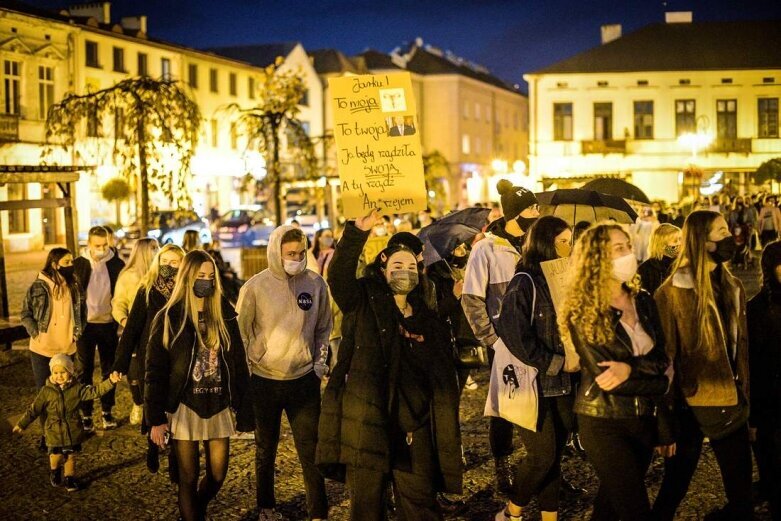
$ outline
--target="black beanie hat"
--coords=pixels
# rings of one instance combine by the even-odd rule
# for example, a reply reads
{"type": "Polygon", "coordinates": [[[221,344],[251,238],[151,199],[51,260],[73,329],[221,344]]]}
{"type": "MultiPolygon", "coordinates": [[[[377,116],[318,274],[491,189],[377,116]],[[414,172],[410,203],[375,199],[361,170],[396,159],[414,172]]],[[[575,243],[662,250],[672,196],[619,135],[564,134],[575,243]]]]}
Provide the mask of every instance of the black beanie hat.
{"type": "Polygon", "coordinates": [[[405,246],[412,251],[417,256],[421,254],[423,250],[423,243],[417,236],[409,232],[398,232],[391,237],[388,242],[388,248],[397,244],[405,246]]]}
{"type": "Polygon", "coordinates": [[[501,197],[501,204],[504,216],[507,221],[514,219],[523,211],[527,208],[538,203],[537,199],[533,192],[525,188],[517,186],[513,186],[510,181],[503,179],[497,183],[497,190],[501,197]]]}

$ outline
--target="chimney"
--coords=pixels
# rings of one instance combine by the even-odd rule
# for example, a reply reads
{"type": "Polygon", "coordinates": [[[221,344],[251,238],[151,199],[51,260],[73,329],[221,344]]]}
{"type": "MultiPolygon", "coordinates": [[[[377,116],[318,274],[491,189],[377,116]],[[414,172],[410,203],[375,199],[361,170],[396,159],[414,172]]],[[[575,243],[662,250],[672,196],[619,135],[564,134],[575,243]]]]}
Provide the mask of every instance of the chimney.
{"type": "Polygon", "coordinates": [[[144,34],[148,33],[147,32],[147,15],[140,15],[142,16],[122,17],[120,22],[122,27],[125,29],[133,31],[138,31],[144,34]]]}
{"type": "Polygon", "coordinates": [[[622,36],[622,24],[610,24],[608,25],[601,25],[601,41],[603,45],[618,39],[622,36]]]}
{"type": "Polygon", "coordinates": [[[692,23],[693,19],[693,11],[680,11],[676,12],[665,12],[665,21],[667,24],[682,23],[692,23]]]}
{"type": "Polygon", "coordinates": [[[97,19],[99,23],[108,24],[111,22],[110,10],[111,8],[111,2],[97,2],[93,3],[78,4],[68,7],[68,11],[71,16],[76,16],[91,17],[97,19]]]}

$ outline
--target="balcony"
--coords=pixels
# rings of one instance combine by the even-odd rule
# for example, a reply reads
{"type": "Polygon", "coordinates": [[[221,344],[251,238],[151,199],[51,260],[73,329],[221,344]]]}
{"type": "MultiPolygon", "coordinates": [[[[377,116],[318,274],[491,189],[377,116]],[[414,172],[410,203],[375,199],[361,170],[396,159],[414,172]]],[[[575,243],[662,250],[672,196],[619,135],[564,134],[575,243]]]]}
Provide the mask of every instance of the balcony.
{"type": "Polygon", "coordinates": [[[737,153],[750,154],[752,151],[752,140],[749,138],[718,138],[713,144],[710,151],[716,153],[737,153]]]}
{"type": "Polygon", "coordinates": [[[19,142],[19,122],[20,118],[19,115],[13,114],[0,114],[0,142],[19,142]]]}
{"type": "Polygon", "coordinates": [[[624,154],[626,153],[626,140],[593,140],[587,141],[585,140],[581,142],[581,154],[609,154],[613,153],[624,154]]]}

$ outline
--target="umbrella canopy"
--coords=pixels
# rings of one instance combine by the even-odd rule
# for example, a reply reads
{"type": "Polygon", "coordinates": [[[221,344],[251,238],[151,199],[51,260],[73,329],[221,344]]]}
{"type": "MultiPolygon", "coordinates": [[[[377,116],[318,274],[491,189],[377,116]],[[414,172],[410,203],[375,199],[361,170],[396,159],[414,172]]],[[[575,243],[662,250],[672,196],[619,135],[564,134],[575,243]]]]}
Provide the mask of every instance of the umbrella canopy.
{"type": "Polygon", "coordinates": [[[488,215],[491,209],[475,207],[453,212],[420,230],[418,236],[425,245],[424,256],[424,263],[427,265],[450,256],[458,245],[464,243],[471,243],[475,236],[482,231],[483,227],[488,223],[488,215]]]}
{"type": "Polygon", "coordinates": [[[601,193],[592,190],[574,189],[562,189],[549,192],[544,192],[536,194],[540,207],[540,215],[553,215],[561,218],[573,226],[580,221],[594,222],[610,219],[620,223],[629,224],[634,223],[637,218],[637,214],[625,200],[619,197],[601,193]]]}
{"type": "Polygon", "coordinates": [[[582,189],[594,191],[605,194],[612,195],[646,204],[650,204],[650,200],[644,192],[636,186],[624,180],[616,178],[597,178],[583,185],[582,189]]]}

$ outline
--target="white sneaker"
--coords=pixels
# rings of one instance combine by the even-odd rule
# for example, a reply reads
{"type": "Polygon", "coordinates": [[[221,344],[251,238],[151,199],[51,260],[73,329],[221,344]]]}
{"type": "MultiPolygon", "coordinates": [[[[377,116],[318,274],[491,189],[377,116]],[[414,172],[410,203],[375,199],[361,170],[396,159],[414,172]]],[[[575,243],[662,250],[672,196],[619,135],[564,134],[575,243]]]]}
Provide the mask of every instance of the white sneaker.
{"type": "Polygon", "coordinates": [[[138,425],[141,423],[143,415],[143,406],[133,404],[129,417],[129,421],[131,425],[138,425]]]}
{"type": "Polygon", "coordinates": [[[258,521],[279,521],[283,519],[281,515],[272,509],[261,509],[259,514],[258,521]]]}
{"type": "Polygon", "coordinates": [[[470,374],[467,378],[465,385],[465,389],[470,390],[474,390],[478,389],[478,383],[473,379],[471,375],[470,374]]]}

